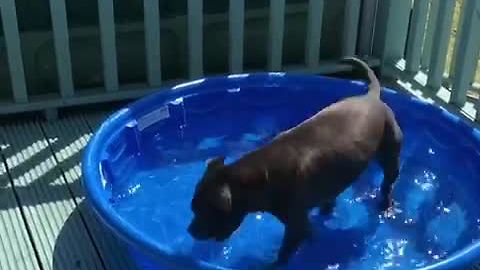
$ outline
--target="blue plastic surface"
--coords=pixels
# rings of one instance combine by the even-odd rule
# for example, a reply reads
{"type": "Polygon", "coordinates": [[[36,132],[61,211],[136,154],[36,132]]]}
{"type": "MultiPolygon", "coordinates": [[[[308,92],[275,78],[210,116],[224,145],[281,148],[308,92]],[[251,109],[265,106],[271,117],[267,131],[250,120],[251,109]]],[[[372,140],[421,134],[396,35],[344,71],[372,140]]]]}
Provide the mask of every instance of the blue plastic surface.
{"type": "MultiPolygon", "coordinates": [[[[132,256],[143,269],[259,269],[274,260],[281,241],[283,226],[270,215],[263,213],[250,214],[236,233],[224,243],[194,241],[185,229],[191,219],[190,202],[195,184],[203,173],[206,158],[226,154],[228,163],[267,142],[279,132],[297,124],[326,106],[342,98],[366,92],[366,85],[358,82],[313,76],[288,75],[281,73],[264,74],[245,74],[203,79],[160,91],[136,102],[114,114],[96,132],[85,154],[83,165],[84,183],[89,201],[104,223],[129,245],[132,256]]],[[[469,266],[480,259],[480,206],[477,198],[480,187],[480,133],[455,116],[442,109],[408,96],[384,88],[382,99],[391,106],[405,135],[401,161],[401,172],[394,191],[394,198],[397,203],[395,216],[387,220],[378,213],[375,206],[378,188],[383,176],[374,161],[356,183],[339,197],[333,216],[321,216],[313,209],[311,219],[315,229],[313,241],[304,244],[288,265],[288,269],[456,269],[469,266]]]]}

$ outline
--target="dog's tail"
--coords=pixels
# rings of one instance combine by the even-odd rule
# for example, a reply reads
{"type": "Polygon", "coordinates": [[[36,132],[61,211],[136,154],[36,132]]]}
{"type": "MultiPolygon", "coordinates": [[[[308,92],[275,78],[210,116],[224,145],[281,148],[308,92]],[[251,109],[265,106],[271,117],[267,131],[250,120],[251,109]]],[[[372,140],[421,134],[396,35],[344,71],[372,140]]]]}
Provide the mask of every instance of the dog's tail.
{"type": "Polygon", "coordinates": [[[342,59],[342,62],[348,62],[353,64],[356,66],[360,67],[366,71],[370,82],[369,84],[368,95],[370,95],[377,98],[380,98],[380,93],[381,89],[380,84],[377,77],[374,72],[368,65],[368,64],[361,60],[357,58],[353,57],[347,57],[342,59]]]}

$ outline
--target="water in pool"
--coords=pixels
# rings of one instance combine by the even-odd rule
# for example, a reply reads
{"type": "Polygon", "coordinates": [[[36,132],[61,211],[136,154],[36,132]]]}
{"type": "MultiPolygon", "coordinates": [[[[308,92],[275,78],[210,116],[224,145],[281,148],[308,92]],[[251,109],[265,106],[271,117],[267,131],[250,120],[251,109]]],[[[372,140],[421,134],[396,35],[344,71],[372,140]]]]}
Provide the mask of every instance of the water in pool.
{"type": "MultiPolygon", "coordinates": [[[[404,128],[405,140],[402,155],[401,174],[395,186],[394,197],[396,203],[394,216],[385,219],[376,209],[378,187],[384,176],[374,161],[356,183],[339,197],[333,216],[323,216],[313,209],[311,213],[311,221],[315,228],[313,241],[305,243],[292,258],[288,269],[411,269],[428,265],[441,259],[477,239],[480,234],[480,209],[471,206],[476,204],[475,199],[470,196],[472,187],[463,185],[461,179],[472,178],[480,174],[474,160],[467,160],[464,151],[475,151],[471,149],[450,147],[450,143],[432,133],[412,126],[404,128]]],[[[191,219],[190,203],[195,185],[205,169],[205,160],[215,153],[226,153],[227,163],[270,140],[276,131],[264,122],[261,129],[255,128],[240,135],[228,134],[196,140],[185,140],[161,149],[162,157],[160,162],[133,175],[124,184],[115,188],[112,202],[116,210],[134,226],[169,247],[172,254],[198,259],[225,267],[248,269],[259,269],[275,259],[283,233],[283,226],[273,217],[265,213],[255,213],[248,216],[239,229],[224,243],[196,241],[185,231],[191,219]]]]}

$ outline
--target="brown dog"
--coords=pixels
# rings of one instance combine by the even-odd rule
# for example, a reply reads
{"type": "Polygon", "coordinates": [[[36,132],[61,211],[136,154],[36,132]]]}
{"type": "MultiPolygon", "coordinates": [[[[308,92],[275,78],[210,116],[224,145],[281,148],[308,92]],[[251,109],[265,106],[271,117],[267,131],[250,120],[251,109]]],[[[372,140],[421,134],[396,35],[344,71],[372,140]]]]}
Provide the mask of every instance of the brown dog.
{"type": "Polygon", "coordinates": [[[188,230],[193,237],[202,240],[206,239],[225,240],[238,228],[246,215],[251,212],[262,211],[270,212],[285,225],[285,234],[278,256],[277,264],[285,264],[289,257],[311,233],[307,212],[318,205],[324,214],[329,214],[333,209],[336,197],[352,184],[367,166],[370,160],[376,157],[384,172],[384,181],[381,188],[382,197],[381,210],[387,210],[392,204],[391,196],[392,186],[399,173],[399,156],[402,140],[402,133],[390,108],[380,100],[380,85],[373,71],[361,60],[354,58],[347,58],[346,60],[360,66],[367,71],[370,82],[368,94],[345,99],[325,108],[309,119],[295,127],[278,135],[272,142],[246,155],[232,164],[224,166],[224,158],[220,157],[210,161],[203,177],[196,187],[191,206],[194,216],[188,230]]]}

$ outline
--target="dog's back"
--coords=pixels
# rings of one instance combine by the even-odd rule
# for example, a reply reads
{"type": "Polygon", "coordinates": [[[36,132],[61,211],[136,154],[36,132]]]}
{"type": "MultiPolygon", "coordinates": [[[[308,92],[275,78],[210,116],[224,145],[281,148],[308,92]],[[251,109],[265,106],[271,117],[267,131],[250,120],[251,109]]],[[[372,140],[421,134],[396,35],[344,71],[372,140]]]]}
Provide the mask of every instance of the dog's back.
{"type": "MultiPolygon", "coordinates": [[[[364,169],[380,148],[384,139],[385,127],[391,125],[388,115],[389,108],[379,99],[380,87],[377,79],[371,70],[367,68],[371,82],[368,94],[344,99],[325,108],[312,117],[297,126],[278,135],[270,144],[247,155],[240,160],[233,166],[232,170],[246,170],[250,174],[262,177],[268,173],[268,184],[273,185],[275,190],[284,190],[283,194],[289,194],[293,190],[306,193],[304,197],[310,197],[308,205],[316,206],[317,201],[331,200],[348,187],[351,183],[364,169]]],[[[249,177],[241,177],[247,181],[257,181],[249,177]]],[[[364,67],[360,61],[360,65],[364,67]]]]}
{"type": "MultiPolygon", "coordinates": [[[[373,98],[362,96],[348,99],[335,104],[323,110],[294,128],[280,134],[268,145],[247,155],[238,162],[232,169],[246,170],[262,177],[268,174],[268,184],[276,187],[273,187],[286,196],[294,190],[311,194],[303,194],[311,200],[310,206],[318,205],[316,201],[331,200],[346,188],[363,170],[375,155],[382,142],[387,117],[384,104],[373,98]],[[265,170],[265,175],[260,173],[265,170]]],[[[256,181],[250,177],[245,177],[246,181],[256,181]]]]}

